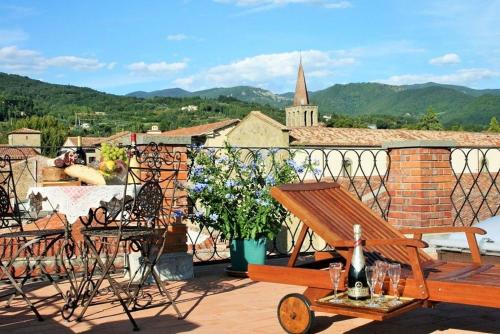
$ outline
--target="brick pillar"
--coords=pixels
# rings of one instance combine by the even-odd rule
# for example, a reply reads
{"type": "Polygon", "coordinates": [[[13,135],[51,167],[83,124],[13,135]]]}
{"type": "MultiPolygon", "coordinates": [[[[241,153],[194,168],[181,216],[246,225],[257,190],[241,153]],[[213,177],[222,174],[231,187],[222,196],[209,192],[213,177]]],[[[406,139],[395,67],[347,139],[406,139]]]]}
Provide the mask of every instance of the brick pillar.
{"type": "Polygon", "coordinates": [[[386,186],[391,199],[388,217],[388,221],[397,227],[422,227],[452,225],[452,216],[451,191],[454,185],[453,171],[450,162],[450,147],[455,146],[453,141],[405,141],[385,144],[384,148],[388,149],[390,159],[389,176],[386,186]]]}

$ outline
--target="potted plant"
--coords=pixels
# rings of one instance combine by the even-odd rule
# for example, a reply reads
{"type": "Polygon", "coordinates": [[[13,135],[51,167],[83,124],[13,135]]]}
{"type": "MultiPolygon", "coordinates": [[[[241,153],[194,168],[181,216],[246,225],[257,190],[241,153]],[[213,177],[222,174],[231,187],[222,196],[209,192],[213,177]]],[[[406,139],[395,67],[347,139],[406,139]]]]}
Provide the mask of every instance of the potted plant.
{"type": "Polygon", "coordinates": [[[264,264],[266,252],[266,239],[273,240],[281,229],[288,215],[287,211],[269,195],[270,187],[292,182],[297,180],[297,166],[292,159],[277,159],[277,150],[240,150],[227,145],[224,149],[217,151],[213,149],[196,149],[191,161],[190,185],[188,192],[191,199],[199,208],[192,219],[201,226],[210,227],[220,232],[221,239],[230,241],[231,271],[246,272],[248,263],[264,264]]]}

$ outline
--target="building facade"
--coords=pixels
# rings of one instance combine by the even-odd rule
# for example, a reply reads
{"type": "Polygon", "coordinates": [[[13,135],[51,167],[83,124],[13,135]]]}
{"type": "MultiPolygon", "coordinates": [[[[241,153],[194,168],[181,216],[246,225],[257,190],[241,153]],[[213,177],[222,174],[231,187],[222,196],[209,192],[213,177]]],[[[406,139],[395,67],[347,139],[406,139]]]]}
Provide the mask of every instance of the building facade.
{"type": "Polygon", "coordinates": [[[25,128],[21,128],[8,133],[8,140],[9,146],[27,146],[41,148],[41,131],[25,128]]]}

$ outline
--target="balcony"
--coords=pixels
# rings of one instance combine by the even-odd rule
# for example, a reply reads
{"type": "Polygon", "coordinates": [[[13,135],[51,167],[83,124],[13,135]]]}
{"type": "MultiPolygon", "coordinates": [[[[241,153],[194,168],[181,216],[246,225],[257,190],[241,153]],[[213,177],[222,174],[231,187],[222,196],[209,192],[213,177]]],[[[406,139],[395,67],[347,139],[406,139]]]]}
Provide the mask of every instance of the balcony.
{"type": "MultiPolygon", "coordinates": [[[[455,147],[447,149],[448,153],[419,151],[423,159],[442,159],[437,165],[448,170],[446,179],[438,182],[447,185],[446,193],[439,195],[438,205],[445,203],[444,210],[435,216],[423,214],[421,208],[434,205],[422,201],[431,196],[427,193],[419,194],[410,186],[414,183],[428,191],[440,190],[427,187],[426,177],[440,179],[445,173],[426,173],[436,166],[419,162],[420,167],[403,166],[415,152],[403,151],[396,154],[390,149],[289,148],[283,149],[270,149],[238,148],[250,163],[258,155],[270,158],[293,156],[294,160],[303,164],[296,168],[297,180],[301,182],[336,181],[380,216],[396,225],[410,221],[446,221],[456,226],[468,226],[492,216],[498,215],[500,208],[500,148],[471,148],[455,147]],[[409,189],[418,198],[400,195],[407,189],[394,187],[407,184],[412,176],[409,189]],[[398,214],[401,210],[413,212],[410,218],[398,214]],[[406,168],[412,168],[408,175],[404,174],[406,168]],[[407,204],[416,199],[420,204],[407,204]]],[[[173,282],[169,286],[184,318],[177,321],[171,307],[143,310],[136,313],[142,330],[149,332],[168,333],[193,331],[203,333],[226,332],[239,332],[278,333],[282,332],[276,317],[276,306],[281,298],[288,293],[302,293],[301,287],[254,282],[246,278],[229,278],[224,272],[229,254],[226,243],[221,240],[217,231],[210,227],[193,225],[187,218],[184,222],[188,227],[186,238],[188,252],[193,255],[195,279],[173,282]]],[[[386,333],[411,332],[418,324],[418,332],[444,332],[454,333],[458,331],[479,332],[500,332],[500,326],[496,321],[498,310],[492,309],[445,304],[434,310],[422,309],[382,323],[317,313],[313,332],[386,333]]],[[[92,306],[83,322],[66,322],[59,313],[64,301],[53,295],[46,282],[34,282],[30,287],[30,294],[36,297],[37,305],[46,322],[37,322],[22,300],[15,300],[10,309],[0,308],[0,331],[19,333],[44,332],[56,333],[93,332],[131,332],[129,323],[119,304],[92,306]]],[[[23,156],[24,148],[15,159],[15,177],[20,199],[26,198],[29,188],[42,185],[41,173],[43,156],[23,156]]],[[[299,233],[301,222],[291,218],[283,227],[282,233],[268,244],[268,262],[285,263],[299,233]]],[[[307,260],[312,253],[330,248],[320,239],[310,232],[301,251],[301,260],[307,260]]],[[[196,203],[190,203],[185,193],[177,199],[177,206],[186,211],[188,219],[196,210],[196,203]]],[[[194,153],[190,147],[175,147],[188,163],[194,153]]],[[[191,171],[186,164],[184,181],[188,181],[191,171]]],[[[212,148],[217,154],[225,149],[212,148]]],[[[63,278],[62,286],[69,284],[63,278]]]]}

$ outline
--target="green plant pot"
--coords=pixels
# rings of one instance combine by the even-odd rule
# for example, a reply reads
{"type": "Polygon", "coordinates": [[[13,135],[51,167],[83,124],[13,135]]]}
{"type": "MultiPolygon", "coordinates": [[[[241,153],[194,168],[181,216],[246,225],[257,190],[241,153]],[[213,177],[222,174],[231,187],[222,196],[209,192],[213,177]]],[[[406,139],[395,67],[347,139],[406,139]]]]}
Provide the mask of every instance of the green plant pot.
{"type": "Polygon", "coordinates": [[[248,264],[265,264],[266,248],[266,238],[261,238],[256,240],[252,239],[235,239],[231,241],[230,248],[231,266],[231,270],[234,271],[246,272],[248,269],[248,264]]]}

